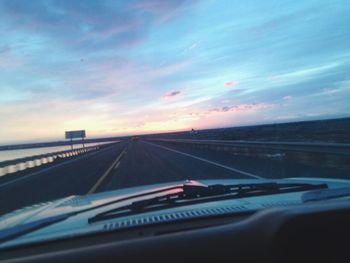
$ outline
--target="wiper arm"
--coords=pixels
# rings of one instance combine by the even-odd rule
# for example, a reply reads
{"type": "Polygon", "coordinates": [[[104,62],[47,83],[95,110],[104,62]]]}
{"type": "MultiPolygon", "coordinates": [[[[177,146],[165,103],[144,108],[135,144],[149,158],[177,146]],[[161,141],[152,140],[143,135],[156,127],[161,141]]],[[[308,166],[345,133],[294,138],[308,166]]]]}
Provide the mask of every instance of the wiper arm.
{"type": "Polygon", "coordinates": [[[138,213],[145,210],[149,211],[152,210],[161,209],[165,207],[180,206],[193,204],[208,201],[230,199],[255,196],[284,193],[304,191],[318,189],[328,188],[327,184],[294,184],[288,183],[284,184],[272,183],[259,183],[255,184],[246,184],[224,185],[220,184],[204,186],[202,185],[187,185],[185,184],[181,187],[182,191],[158,196],[133,202],[129,205],[110,210],[96,215],[88,220],[90,223],[132,214],[138,213]]]}

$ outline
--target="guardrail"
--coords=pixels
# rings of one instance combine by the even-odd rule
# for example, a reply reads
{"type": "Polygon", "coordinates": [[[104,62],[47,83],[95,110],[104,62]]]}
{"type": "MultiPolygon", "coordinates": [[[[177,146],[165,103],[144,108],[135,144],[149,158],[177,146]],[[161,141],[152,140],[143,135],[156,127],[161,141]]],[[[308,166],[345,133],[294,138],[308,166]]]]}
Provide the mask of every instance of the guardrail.
{"type": "Polygon", "coordinates": [[[322,167],[329,167],[343,169],[350,169],[350,144],[324,143],[283,142],[271,142],[239,141],[217,140],[197,140],[175,139],[147,139],[151,141],[190,145],[194,147],[202,148],[220,151],[230,152],[236,155],[272,159],[282,161],[292,161],[307,165],[316,165],[322,167]]]}
{"type": "Polygon", "coordinates": [[[84,154],[89,152],[98,150],[112,145],[119,142],[113,142],[115,143],[110,143],[98,145],[90,146],[84,148],[80,148],[71,150],[60,151],[56,152],[48,153],[32,156],[21,158],[0,162],[0,177],[8,174],[13,173],[35,167],[45,164],[54,162],[55,160],[67,158],[76,156],[84,154]]]}

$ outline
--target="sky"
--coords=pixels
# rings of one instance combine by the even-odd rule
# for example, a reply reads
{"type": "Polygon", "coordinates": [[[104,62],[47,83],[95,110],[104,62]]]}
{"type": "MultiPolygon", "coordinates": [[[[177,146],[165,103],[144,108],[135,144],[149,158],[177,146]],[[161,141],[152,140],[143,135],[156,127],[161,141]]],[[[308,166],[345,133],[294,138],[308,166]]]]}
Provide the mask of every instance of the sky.
{"type": "Polygon", "coordinates": [[[59,0],[34,1],[0,0],[0,143],[64,139],[64,131],[85,129],[88,137],[101,137],[208,128],[225,127],[315,119],[350,117],[350,2],[346,0],[265,1],[255,0],[189,0],[81,1],[59,0]]]}

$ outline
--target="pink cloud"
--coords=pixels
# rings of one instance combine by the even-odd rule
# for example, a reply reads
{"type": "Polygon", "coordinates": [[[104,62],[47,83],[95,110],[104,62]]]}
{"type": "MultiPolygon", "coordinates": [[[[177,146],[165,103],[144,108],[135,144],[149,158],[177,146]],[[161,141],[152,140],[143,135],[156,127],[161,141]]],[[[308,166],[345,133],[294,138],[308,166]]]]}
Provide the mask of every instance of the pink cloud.
{"type": "Polygon", "coordinates": [[[239,84],[239,82],[235,81],[227,81],[229,82],[225,82],[224,85],[229,87],[230,86],[235,86],[239,84]]]}
{"type": "Polygon", "coordinates": [[[172,98],[173,98],[181,94],[181,91],[170,91],[172,92],[168,92],[164,94],[161,98],[165,99],[172,98]]]}
{"type": "Polygon", "coordinates": [[[267,77],[268,80],[273,81],[277,79],[278,77],[275,75],[271,75],[267,77]]]}
{"type": "Polygon", "coordinates": [[[287,95],[289,96],[285,96],[281,99],[286,100],[291,100],[292,98],[292,96],[291,96],[287,95]]]}

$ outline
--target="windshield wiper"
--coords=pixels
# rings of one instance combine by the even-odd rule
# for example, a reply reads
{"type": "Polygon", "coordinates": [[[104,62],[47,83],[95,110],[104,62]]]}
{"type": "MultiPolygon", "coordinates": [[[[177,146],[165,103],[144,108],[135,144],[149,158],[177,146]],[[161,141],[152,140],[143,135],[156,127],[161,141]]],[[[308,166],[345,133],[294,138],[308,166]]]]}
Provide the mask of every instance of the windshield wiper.
{"type": "MultiPolygon", "coordinates": [[[[181,188],[184,184],[178,184],[167,187],[161,188],[157,188],[150,191],[142,192],[130,195],[108,202],[88,208],[72,212],[65,213],[57,216],[51,216],[43,219],[37,220],[31,222],[18,225],[8,228],[0,230],[0,243],[11,240],[15,238],[26,234],[45,227],[62,221],[72,216],[76,215],[93,210],[120,202],[125,201],[132,199],[159,193],[166,192],[181,188]]],[[[197,182],[192,180],[187,180],[185,184],[198,185],[202,185],[197,182]]]]}
{"type": "Polygon", "coordinates": [[[288,183],[284,184],[274,183],[259,183],[255,184],[246,184],[224,185],[220,184],[204,186],[206,185],[187,185],[185,184],[181,186],[181,191],[173,193],[161,195],[151,198],[135,201],[128,205],[116,208],[96,215],[88,220],[91,223],[99,221],[118,217],[127,215],[136,214],[140,212],[161,209],[168,207],[188,205],[209,201],[229,199],[265,195],[286,193],[293,192],[306,191],[310,190],[328,188],[327,184],[294,184],[288,183]]]}
{"type": "Polygon", "coordinates": [[[237,198],[264,195],[321,189],[328,188],[327,184],[296,184],[260,183],[255,184],[243,184],[227,185],[217,184],[213,185],[193,184],[184,184],[131,196],[102,205],[78,211],[50,217],[42,219],[5,229],[0,231],[0,243],[7,241],[31,232],[62,221],[72,216],[104,206],[134,198],[138,198],[149,195],[160,194],[154,197],[135,201],[128,205],[106,211],[88,219],[89,223],[142,212],[175,206],[188,205],[208,201],[220,200],[237,198]]]}

